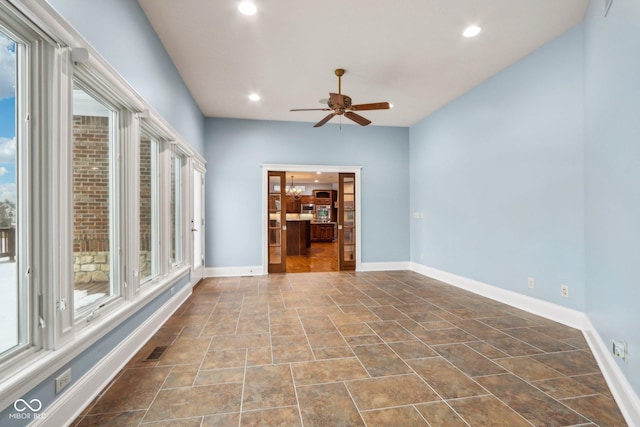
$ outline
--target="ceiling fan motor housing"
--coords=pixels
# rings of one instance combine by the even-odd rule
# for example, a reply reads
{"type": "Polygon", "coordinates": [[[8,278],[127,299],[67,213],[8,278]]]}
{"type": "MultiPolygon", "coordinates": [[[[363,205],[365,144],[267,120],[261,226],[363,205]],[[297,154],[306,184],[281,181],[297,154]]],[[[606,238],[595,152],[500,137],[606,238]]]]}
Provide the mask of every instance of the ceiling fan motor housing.
{"type": "Polygon", "coordinates": [[[347,109],[351,108],[352,104],[352,100],[349,96],[345,95],[342,95],[343,101],[343,106],[339,105],[335,105],[332,101],[330,97],[327,102],[327,103],[330,108],[334,110],[336,110],[336,108],[338,108],[342,107],[342,109],[347,109]]]}

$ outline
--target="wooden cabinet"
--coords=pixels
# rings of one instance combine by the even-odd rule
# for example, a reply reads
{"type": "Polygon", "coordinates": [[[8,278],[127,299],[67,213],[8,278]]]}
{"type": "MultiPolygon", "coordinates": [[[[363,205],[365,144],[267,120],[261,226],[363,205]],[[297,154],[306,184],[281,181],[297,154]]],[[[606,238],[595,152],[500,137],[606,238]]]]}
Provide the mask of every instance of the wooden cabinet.
{"type": "Polygon", "coordinates": [[[286,253],[288,256],[303,255],[307,253],[307,250],[310,246],[310,221],[297,220],[295,221],[287,221],[287,240],[286,253]]]}
{"type": "Polygon", "coordinates": [[[330,242],[335,240],[335,224],[331,223],[324,224],[322,223],[315,223],[311,225],[311,241],[319,242],[322,241],[330,242]]]}
{"type": "Polygon", "coordinates": [[[333,207],[333,203],[337,200],[337,192],[334,190],[314,190],[314,203],[317,205],[328,205],[333,207]]]}
{"type": "Polygon", "coordinates": [[[313,195],[302,195],[301,198],[301,203],[304,204],[313,204],[315,203],[313,195]]]}
{"type": "Polygon", "coordinates": [[[300,213],[301,205],[301,200],[299,199],[294,199],[290,197],[286,197],[286,213],[300,213]]]}

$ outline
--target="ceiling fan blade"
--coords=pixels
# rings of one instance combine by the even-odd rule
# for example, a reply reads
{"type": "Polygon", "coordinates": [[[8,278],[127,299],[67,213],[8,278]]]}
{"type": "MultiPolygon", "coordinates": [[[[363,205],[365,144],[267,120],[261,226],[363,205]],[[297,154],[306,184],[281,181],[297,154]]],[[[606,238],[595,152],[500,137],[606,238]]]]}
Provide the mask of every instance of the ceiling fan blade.
{"type": "Polygon", "coordinates": [[[331,113],[324,118],[313,126],[314,127],[320,127],[322,126],[332,118],[335,114],[336,113],[331,113]]]}
{"type": "Polygon", "coordinates": [[[309,109],[290,109],[290,111],[331,111],[331,109],[327,108],[313,108],[309,109]]]}
{"type": "Polygon", "coordinates": [[[370,125],[371,121],[362,116],[350,111],[344,113],[344,116],[363,126],[370,125]]]}
{"type": "Polygon", "coordinates": [[[390,104],[387,102],[380,102],[376,103],[372,103],[364,104],[352,105],[351,108],[353,111],[372,110],[390,109],[390,104]]]}

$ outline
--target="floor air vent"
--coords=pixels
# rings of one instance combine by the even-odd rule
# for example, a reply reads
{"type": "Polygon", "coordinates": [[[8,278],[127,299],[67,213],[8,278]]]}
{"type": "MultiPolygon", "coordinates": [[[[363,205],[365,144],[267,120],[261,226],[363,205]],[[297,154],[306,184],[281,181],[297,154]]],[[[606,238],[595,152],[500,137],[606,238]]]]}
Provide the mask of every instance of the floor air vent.
{"type": "Polygon", "coordinates": [[[168,346],[157,346],[151,353],[147,358],[146,360],[150,361],[159,360],[163,355],[166,350],[167,350],[168,346]]]}

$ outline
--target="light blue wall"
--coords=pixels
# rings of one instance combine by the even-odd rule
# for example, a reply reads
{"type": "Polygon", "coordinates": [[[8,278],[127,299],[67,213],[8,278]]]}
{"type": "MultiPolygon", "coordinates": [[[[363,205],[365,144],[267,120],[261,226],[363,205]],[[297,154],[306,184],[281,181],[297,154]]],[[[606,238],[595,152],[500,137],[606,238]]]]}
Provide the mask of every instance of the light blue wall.
{"type": "Polygon", "coordinates": [[[628,340],[630,360],[627,364],[620,361],[619,366],[638,394],[640,393],[640,282],[637,278],[640,261],[640,37],[637,33],[640,16],[640,1],[614,1],[608,16],[604,19],[602,2],[591,2],[586,16],[586,147],[585,151],[586,177],[586,257],[587,313],[607,346],[614,339],[628,340]]]}
{"type": "Polygon", "coordinates": [[[362,262],[409,261],[409,149],[407,128],[344,125],[340,131],[338,125],[328,124],[321,128],[313,128],[311,123],[223,119],[209,118],[206,122],[205,158],[208,162],[206,178],[206,267],[219,267],[258,266],[262,263],[261,231],[262,175],[261,163],[292,164],[362,166],[362,262]]]}
{"type": "Polygon", "coordinates": [[[90,1],[84,0],[48,0],[51,4],[149,104],[153,106],[194,149],[203,155],[203,140],[204,118],[137,1],[131,0],[90,1]]]}
{"type": "Polygon", "coordinates": [[[578,26],[477,87],[414,126],[410,130],[411,176],[411,211],[424,213],[424,219],[411,219],[411,260],[417,263],[580,310],[585,308],[584,260],[583,73],[583,27],[578,26]],[[569,285],[570,298],[560,298],[560,284],[569,285]],[[527,277],[535,278],[535,289],[528,289],[527,277]]]}

